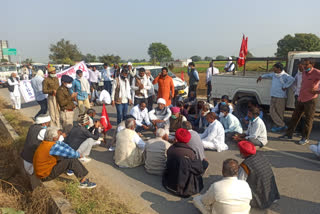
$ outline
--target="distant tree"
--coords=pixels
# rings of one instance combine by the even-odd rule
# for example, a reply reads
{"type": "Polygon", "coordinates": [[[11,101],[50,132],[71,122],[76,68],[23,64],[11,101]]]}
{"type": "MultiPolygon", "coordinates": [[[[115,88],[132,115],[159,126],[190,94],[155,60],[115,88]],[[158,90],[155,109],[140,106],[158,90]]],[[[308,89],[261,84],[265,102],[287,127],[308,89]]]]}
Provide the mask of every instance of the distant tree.
{"type": "Polygon", "coordinates": [[[227,59],[227,57],[220,55],[219,55],[215,58],[218,60],[223,60],[227,59]]]}
{"type": "Polygon", "coordinates": [[[89,54],[83,55],[83,60],[86,62],[96,62],[97,61],[97,57],[94,55],[87,53],[89,54]]]}
{"type": "Polygon", "coordinates": [[[249,51],[248,50],[246,58],[247,57],[251,58],[254,57],[252,53],[249,51]]]}
{"type": "Polygon", "coordinates": [[[284,38],[279,40],[277,44],[278,48],[277,47],[277,52],[274,54],[278,57],[287,57],[289,51],[320,51],[320,38],[314,34],[298,33],[293,36],[289,35],[289,34],[284,37],[284,38]]]}
{"type": "Polygon", "coordinates": [[[208,56],[206,56],[205,58],[204,56],[204,61],[209,61],[213,60],[213,58],[208,56]]]}
{"type": "Polygon", "coordinates": [[[70,59],[71,61],[71,62],[80,61],[81,61],[82,57],[82,55],[80,51],[78,49],[77,45],[71,43],[69,42],[71,41],[62,39],[55,44],[51,44],[50,46],[50,50],[51,54],[49,55],[49,59],[55,63],[64,64],[70,64],[70,59]]]}
{"type": "Polygon", "coordinates": [[[189,58],[192,59],[193,62],[197,62],[202,60],[203,59],[199,56],[196,55],[189,58]]]}
{"type": "Polygon", "coordinates": [[[165,45],[161,43],[151,43],[148,49],[148,54],[150,57],[150,61],[154,64],[157,62],[161,62],[168,61],[172,60],[172,54],[168,47],[165,45]]]}
{"type": "MultiPolygon", "coordinates": [[[[232,59],[235,60],[238,58],[235,56],[231,56],[232,59]]],[[[228,58],[227,56],[226,58],[228,58]]]]}
{"type": "Polygon", "coordinates": [[[110,55],[104,55],[99,57],[98,57],[100,62],[105,63],[112,64],[116,63],[120,63],[121,62],[121,58],[120,56],[110,55]]]}
{"type": "Polygon", "coordinates": [[[33,63],[33,60],[30,58],[31,59],[27,58],[21,62],[23,63],[21,64],[29,64],[33,63]]]}
{"type": "Polygon", "coordinates": [[[2,58],[0,62],[8,62],[8,60],[3,58],[3,60],[2,58]]]}

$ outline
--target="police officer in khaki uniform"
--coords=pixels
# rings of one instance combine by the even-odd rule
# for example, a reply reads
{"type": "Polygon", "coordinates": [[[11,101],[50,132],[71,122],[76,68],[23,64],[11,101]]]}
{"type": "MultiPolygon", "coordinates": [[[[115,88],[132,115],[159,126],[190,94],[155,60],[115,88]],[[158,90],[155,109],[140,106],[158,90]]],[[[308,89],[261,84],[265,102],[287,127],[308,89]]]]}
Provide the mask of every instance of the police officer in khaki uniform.
{"type": "Polygon", "coordinates": [[[73,101],[77,95],[77,93],[73,93],[71,94],[69,90],[72,86],[73,78],[67,75],[63,75],[61,79],[61,85],[58,89],[56,95],[57,101],[59,105],[60,109],[60,119],[61,125],[65,133],[68,133],[71,129],[73,125],[74,113],[75,103],[74,105],[73,101]]]}
{"type": "Polygon", "coordinates": [[[59,107],[56,100],[56,94],[57,90],[59,87],[59,81],[57,77],[56,76],[56,69],[53,67],[49,67],[48,69],[48,73],[49,73],[48,77],[43,80],[43,92],[44,94],[48,94],[48,104],[49,114],[51,118],[51,126],[56,126],[54,127],[60,128],[59,108],[59,107]]]}

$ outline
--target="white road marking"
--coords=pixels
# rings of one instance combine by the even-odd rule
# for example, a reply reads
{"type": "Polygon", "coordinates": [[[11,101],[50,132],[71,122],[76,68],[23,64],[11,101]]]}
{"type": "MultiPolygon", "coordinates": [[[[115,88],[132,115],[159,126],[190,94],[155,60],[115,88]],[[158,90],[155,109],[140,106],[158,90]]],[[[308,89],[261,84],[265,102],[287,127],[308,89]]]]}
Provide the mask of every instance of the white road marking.
{"type": "Polygon", "coordinates": [[[307,158],[297,155],[287,152],[282,151],[268,147],[264,147],[261,149],[263,149],[276,152],[286,155],[300,159],[306,161],[316,164],[320,165],[320,161],[312,160],[308,158],[307,158]]]}

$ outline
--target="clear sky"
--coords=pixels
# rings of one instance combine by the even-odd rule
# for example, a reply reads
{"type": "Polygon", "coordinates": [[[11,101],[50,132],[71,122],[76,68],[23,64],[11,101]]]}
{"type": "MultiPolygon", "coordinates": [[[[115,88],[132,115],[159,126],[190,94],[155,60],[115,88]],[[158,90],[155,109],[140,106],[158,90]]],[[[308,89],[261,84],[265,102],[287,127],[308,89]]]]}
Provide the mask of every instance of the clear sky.
{"type": "Polygon", "coordinates": [[[155,42],[161,42],[167,45],[175,58],[184,59],[194,55],[214,57],[218,55],[233,55],[238,56],[243,32],[249,37],[248,48],[255,56],[273,56],[277,47],[276,42],[287,34],[302,33],[313,33],[320,37],[320,11],[320,0],[270,0],[266,1],[256,0],[157,0],[92,0],[88,1],[80,0],[1,0],[1,16],[0,39],[9,40],[9,46],[17,49],[22,58],[31,58],[35,61],[48,62],[49,48],[50,44],[55,43],[62,38],[69,40],[77,45],[83,54],[90,53],[95,55],[112,54],[118,55],[125,59],[131,58],[148,59],[147,50],[150,43],[155,42]]]}

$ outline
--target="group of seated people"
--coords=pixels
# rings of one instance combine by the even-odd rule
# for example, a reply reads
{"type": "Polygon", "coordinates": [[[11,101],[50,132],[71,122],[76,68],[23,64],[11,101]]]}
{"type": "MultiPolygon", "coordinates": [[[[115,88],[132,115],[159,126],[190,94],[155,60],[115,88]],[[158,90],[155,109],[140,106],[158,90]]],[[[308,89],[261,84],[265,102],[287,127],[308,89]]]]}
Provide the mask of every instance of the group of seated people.
{"type": "MultiPolygon", "coordinates": [[[[125,126],[121,131],[116,134],[116,144],[114,158],[116,165],[122,168],[128,168],[143,165],[147,173],[155,175],[162,176],[162,182],[163,186],[168,192],[181,197],[189,197],[199,193],[203,188],[203,181],[202,177],[209,165],[204,152],[205,148],[200,136],[196,131],[192,130],[192,124],[188,121],[182,122],[182,127],[177,129],[174,134],[174,141],[169,141],[169,131],[161,127],[156,129],[156,137],[145,142],[142,139],[136,131],[137,126],[134,118],[129,116],[125,121],[125,126]]],[[[256,152],[256,147],[250,140],[250,134],[247,139],[243,139],[237,144],[239,148],[241,157],[245,159],[240,165],[236,160],[230,159],[226,160],[223,165],[223,173],[224,179],[213,184],[206,194],[194,198],[194,204],[203,213],[249,213],[251,207],[255,207],[263,209],[270,207],[272,203],[280,198],[275,179],[269,161],[263,156],[261,152],[256,152]]],[[[211,124],[210,115],[215,115],[212,111],[207,118],[211,124]]]]}
{"type": "MultiPolygon", "coordinates": [[[[229,139],[232,144],[239,146],[241,155],[246,160],[236,168],[234,160],[224,164],[224,169],[231,164],[234,169],[226,173],[223,177],[237,177],[247,181],[253,194],[246,195],[249,202],[240,209],[247,210],[251,206],[263,208],[269,207],[279,196],[272,171],[267,159],[261,154],[256,152],[256,147],[263,147],[267,142],[267,135],[264,123],[259,116],[261,111],[256,107],[249,108],[247,116],[249,120],[247,132],[244,133],[239,119],[232,114],[233,109],[226,96],[214,107],[204,102],[200,103],[190,97],[187,103],[178,102],[177,106],[168,107],[165,100],[160,97],[157,101],[157,106],[152,110],[148,112],[144,101],[132,108],[127,118],[118,125],[108,150],[114,151],[114,163],[121,168],[130,168],[144,165],[146,172],[152,174],[162,176],[162,185],[170,192],[181,197],[187,197],[199,193],[203,188],[203,182],[202,177],[209,165],[204,153],[205,149],[221,152],[229,149],[225,139],[229,139]],[[147,130],[155,131],[155,138],[146,138],[142,133],[147,130]],[[257,190],[257,186],[268,185],[262,192],[257,190]],[[199,134],[199,128],[196,124],[202,124],[203,132],[199,134]],[[264,171],[259,171],[262,163],[264,171]]],[[[29,175],[34,174],[44,181],[52,180],[61,174],[74,175],[80,180],[79,188],[93,188],[97,185],[86,178],[88,171],[83,165],[91,160],[89,156],[92,147],[100,143],[100,136],[102,127],[99,121],[94,121],[95,111],[90,108],[86,113],[79,115],[77,123],[73,126],[70,132],[66,133],[54,127],[50,127],[50,116],[40,115],[35,119],[35,124],[30,127],[22,155],[25,168],[29,175]]],[[[217,198],[213,199],[212,191],[219,191],[212,187],[205,195],[195,199],[196,206],[201,210],[215,209],[207,203],[219,202],[217,198]]],[[[237,182],[239,180],[230,178],[227,183],[237,182]]]]}
{"type": "Polygon", "coordinates": [[[87,169],[82,164],[90,161],[89,155],[93,146],[100,144],[101,123],[98,121],[93,122],[93,118],[96,112],[92,109],[89,109],[86,114],[79,115],[77,124],[73,126],[69,133],[65,133],[61,130],[55,127],[50,127],[51,116],[42,114],[35,118],[35,124],[31,125],[28,131],[25,144],[21,156],[23,160],[25,170],[30,176],[35,175],[43,181],[48,181],[56,178],[63,173],[65,173],[70,176],[75,175],[80,181],[79,188],[92,188],[97,187],[95,183],[89,181],[86,177],[88,173],[87,169]]]}

